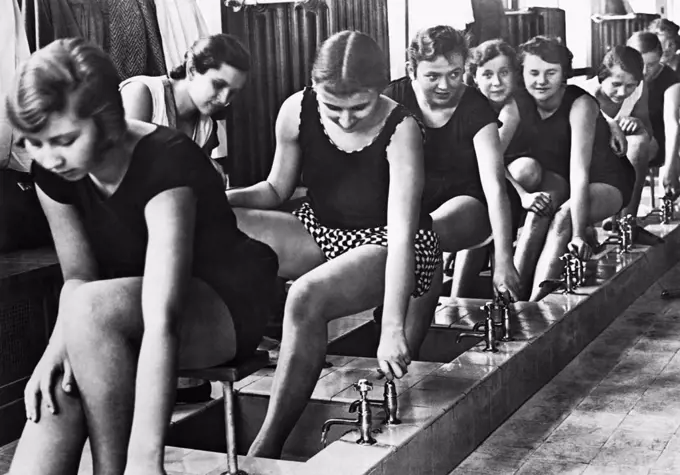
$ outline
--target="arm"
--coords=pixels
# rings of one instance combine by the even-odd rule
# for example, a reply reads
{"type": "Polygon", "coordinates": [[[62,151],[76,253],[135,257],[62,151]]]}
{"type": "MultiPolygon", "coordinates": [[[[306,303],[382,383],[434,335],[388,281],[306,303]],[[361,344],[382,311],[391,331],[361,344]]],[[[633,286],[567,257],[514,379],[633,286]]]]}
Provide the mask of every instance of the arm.
{"type": "Polygon", "coordinates": [[[183,310],[185,291],[189,286],[192,270],[196,199],[192,190],[186,186],[163,191],[151,199],[144,209],[149,234],[142,289],[142,309],[144,329],[139,356],[136,384],[136,396],[129,459],[150,461],[162,467],[164,443],[174,401],[175,385],[179,339],[178,317],[183,310]]]}
{"type": "Polygon", "coordinates": [[[587,224],[590,207],[589,198],[589,186],[590,172],[595,136],[595,125],[600,113],[599,107],[595,100],[587,96],[580,96],[572,106],[569,119],[571,127],[570,185],[571,216],[573,229],[572,233],[573,239],[580,239],[585,241],[585,231],[587,224]]]}
{"type": "MultiPolygon", "coordinates": [[[[500,142],[500,150],[503,155],[511,142],[518,128],[520,121],[520,116],[518,106],[514,99],[502,108],[499,114],[499,120],[502,124],[498,130],[500,142]]],[[[517,182],[506,167],[505,170],[505,177],[511,184],[518,194],[521,200],[527,194],[526,190],[517,182]]]]}
{"type": "Polygon", "coordinates": [[[664,118],[665,142],[665,158],[664,165],[662,169],[662,182],[666,191],[671,193],[675,198],[680,191],[680,183],[677,182],[680,175],[680,136],[680,83],[676,83],[667,89],[664,94],[664,106],[663,110],[664,118]]]}
{"type": "Polygon", "coordinates": [[[299,180],[301,171],[301,152],[298,140],[299,133],[302,92],[295,94],[286,100],[282,106],[276,121],[276,148],[272,168],[266,180],[246,188],[227,190],[227,197],[232,207],[239,207],[261,209],[272,209],[278,207],[291,197],[299,180]]]}
{"type": "Polygon", "coordinates": [[[25,389],[25,401],[27,417],[35,422],[40,419],[39,404],[41,398],[45,399],[46,406],[55,412],[59,409],[54,404],[52,393],[52,385],[58,372],[64,372],[62,387],[65,392],[71,392],[73,381],[70,365],[67,358],[61,323],[63,309],[67,308],[75,290],[84,283],[97,279],[97,266],[82,224],[75,207],[57,202],[47,195],[37,186],[37,194],[50,226],[63,275],[64,281],[59,300],[59,309],[55,326],[46,349],[25,389]]]}
{"type": "Polygon", "coordinates": [[[150,123],[153,115],[153,105],[150,91],[146,85],[137,81],[132,81],[121,88],[120,92],[125,112],[126,119],[134,119],[150,123]]]}
{"type": "Polygon", "coordinates": [[[648,101],[648,97],[649,93],[647,84],[643,81],[643,86],[642,93],[639,99],[635,104],[631,112],[631,116],[640,120],[643,125],[645,130],[649,137],[653,137],[653,131],[649,115],[648,101]]]}
{"type": "Polygon", "coordinates": [[[494,275],[494,283],[498,291],[502,291],[501,286],[505,287],[516,300],[519,293],[519,279],[513,263],[513,257],[511,227],[511,215],[505,185],[503,159],[500,149],[498,130],[496,124],[488,124],[478,131],[473,140],[477,158],[480,176],[485,178],[481,180],[483,190],[488,204],[488,213],[494,239],[495,258],[496,268],[494,275]]]}
{"type": "Polygon", "coordinates": [[[389,188],[387,225],[388,233],[388,253],[385,272],[384,310],[380,345],[378,349],[378,357],[381,367],[386,374],[395,373],[396,377],[401,377],[410,361],[405,336],[405,321],[410,295],[414,289],[415,255],[415,236],[418,226],[420,211],[420,203],[424,179],[422,135],[415,120],[407,117],[396,129],[387,150],[390,177],[389,188]],[[390,363],[391,369],[385,366],[390,363]]]}

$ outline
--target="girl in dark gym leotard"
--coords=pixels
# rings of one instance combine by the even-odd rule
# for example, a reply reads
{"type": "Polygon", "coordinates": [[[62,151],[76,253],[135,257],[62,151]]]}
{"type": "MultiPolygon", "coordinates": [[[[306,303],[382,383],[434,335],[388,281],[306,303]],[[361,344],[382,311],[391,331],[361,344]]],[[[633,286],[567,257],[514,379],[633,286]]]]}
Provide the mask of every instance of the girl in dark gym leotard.
{"type": "Polygon", "coordinates": [[[230,203],[238,207],[239,228],[271,245],[280,258],[282,276],[296,279],[289,291],[285,309],[281,350],[266,418],[249,454],[276,458],[310,398],[322,368],[327,345],[327,322],[384,304],[380,341],[377,350],[378,363],[388,378],[402,377],[417,354],[434,314],[441,285],[441,253],[428,213],[420,213],[423,182],[422,134],[416,119],[402,106],[380,94],[388,82],[388,70],[383,52],[368,35],[346,30],[330,37],[319,49],[312,72],[312,87],[291,96],[282,105],[276,124],[277,145],[272,169],[267,180],[246,188],[227,191],[230,203]],[[292,214],[273,211],[291,196],[302,173],[311,199],[292,214]]]}
{"type": "Polygon", "coordinates": [[[164,447],[174,399],[177,368],[208,368],[254,352],[266,325],[268,298],[274,294],[278,259],[271,249],[239,232],[220,179],[202,150],[182,132],[125,118],[115,68],[104,52],[80,39],[58,40],[33,54],[20,69],[14,89],[8,94],[7,110],[14,127],[24,135],[29,153],[34,157],[33,171],[41,202],[51,228],[64,278],[56,324],[48,345],[25,389],[27,422],[11,468],[13,474],[76,474],[85,441],[89,437],[96,473],[163,475],[164,447]]]}
{"type": "Polygon", "coordinates": [[[525,86],[534,101],[539,118],[531,148],[545,171],[541,188],[559,198],[569,196],[546,227],[546,219],[530,211],[522,236],[516,253],[524,278],[533,275],[530,300],[535,301],[545,296],[545,291],[538,286],[544,280],[558,277],[561,270],[560,255],[569,250],[583,259],[591,258],[592,250],[586,240],[586,227],[616,213],[630,200],[635,179],[634,169],[626,158],[617,156],[610,147],[610,129],[600,111],[597,101],[580,87],[564,84],[571,70],[571,52],[556,39],[538,36],[520,46],[521,67],[525,86]],[[547,238],[535,224],[538,220],[547,234],[547,238]]]}

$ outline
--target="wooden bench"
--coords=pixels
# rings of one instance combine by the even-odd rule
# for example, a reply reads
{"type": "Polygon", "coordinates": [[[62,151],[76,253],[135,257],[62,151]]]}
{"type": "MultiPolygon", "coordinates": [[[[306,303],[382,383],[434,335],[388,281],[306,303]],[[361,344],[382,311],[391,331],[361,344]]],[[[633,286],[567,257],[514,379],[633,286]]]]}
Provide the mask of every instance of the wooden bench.
{"type": "Polygon", "coordinates": [[[234,406],[234,391],[233,384],[263,368],[269,364],[269,353],[264,351],[256,351],[252,356],[241,361],[235,361],[228,364],[204,369],[183,370],[179,371],[178,376],[183,377],[198,378],[221,383],[223,391],[227,456],[227,475],[245,475],[238,468],[234,406]]]}

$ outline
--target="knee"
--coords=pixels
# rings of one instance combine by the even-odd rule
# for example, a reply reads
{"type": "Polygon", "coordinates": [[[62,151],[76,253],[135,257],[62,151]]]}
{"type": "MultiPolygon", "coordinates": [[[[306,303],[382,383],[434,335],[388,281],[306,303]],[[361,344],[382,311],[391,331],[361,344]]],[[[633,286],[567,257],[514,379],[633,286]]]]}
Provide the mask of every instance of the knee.
{"type": "Polygon", "coordinates": [[[650,158],[650,142],[648,136],[645,134],[638,134],[638,135],[627,136],[628,146],[628,150],[627,155],[629,160],[634,167],[646,167],[650,158]]]}
{"type": "Polygon", "coordinates": [[[324,302],[325,290],[323,284],[313,279],[307,278],[304,276],[295,281],[290,288],[286,300],[285,312],[286,318],[295,324],[304,324],[317,319],[324,314],[324,302]]]}
{"type": "Polygon", "coordinates": [[[541,183],[543,176],[543,171],[539,163],[535,159],[528,157],[520,157],[512,162],[508,167],[509,170],[515,180],[525,189],[530,192],[537,190],[541,183]]]}
{"type": "Polygon", "coordinates": [[[567,235],[570,236],[571,234],[571,218],[570,211],[569,207],[562,207],[558,209],[553,218],[550,227],[550,233],[561,236],[567,235]]]}
{"type": "Polygon", "coordinates": [[[82,285],[73,291],[68,302],[62,302],[60,306],[60,318],[67,342],[77,342],[89,340],[80,336],[97,332],[113,332],[112,324],[116,319],[115,305],[111,302],[112,296],[104,295],[93,282],[82,285]]]}

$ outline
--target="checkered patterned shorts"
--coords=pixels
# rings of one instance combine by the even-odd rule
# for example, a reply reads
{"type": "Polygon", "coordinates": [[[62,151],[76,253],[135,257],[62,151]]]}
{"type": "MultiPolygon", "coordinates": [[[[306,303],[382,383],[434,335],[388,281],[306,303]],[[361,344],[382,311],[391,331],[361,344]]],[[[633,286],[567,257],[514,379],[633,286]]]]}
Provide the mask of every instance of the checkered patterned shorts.
{"type": "MultiPolygon", "coordinates": [[[[388,247],[387,227],[378,227],[362,229],[345,229],[331,228],[321,225],[309,203],[304,203],[292,213],[300,220],[322,250],[327,260],[331,260],[350,250],[366,244],[373,244],[388,247]]],[[[416,297],[422,296],[429,290],[436,267],[441,263],[442,259],[438,236],[432,231],[419,229],[415,237],[415,267],[416,287],[412,295],[416,297]]]]}

